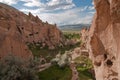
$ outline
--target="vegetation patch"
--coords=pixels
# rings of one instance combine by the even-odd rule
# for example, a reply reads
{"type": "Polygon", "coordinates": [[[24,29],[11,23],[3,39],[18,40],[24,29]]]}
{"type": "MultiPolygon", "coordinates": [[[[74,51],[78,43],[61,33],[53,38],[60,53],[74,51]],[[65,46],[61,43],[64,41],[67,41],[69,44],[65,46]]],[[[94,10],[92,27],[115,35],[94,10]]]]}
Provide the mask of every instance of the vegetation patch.
{"type": "Polygon", "coordinates": [[[93,68],[91,60],[87,57],[83,55],[79,57],[74,60],[77,65],[76,67],[79,74],[79,76],[80,80],[94,80],[93,74],[94,74],[93,68]]]}
{"type": "Polygon", "coordinates": [[[92,61],[87,57],[83,55],[79,56],[81,57],[78,57],[74,60],[78,67],[77,68],[77,69],[82,71],[93,68],[92,63],[92,61]]]}
{"type": "Polygon", "coordinates": [[[46,47],[42,48],[39,48],[42,46],[34,44],[29,44],[28,46],[29,48],[32,52],[35,58],[36,57],[40,57],[41,56],[45,58],[47,62],[51,62],[49,61],[54,58],[56,55],[56,54],[61,53],[59,54],[64,54],[66,50],[67,51],[72,50],[73,49],[79,46],[80,46],[80,42],[74,45],[67,45],[63,47],[56,47],[55,49],[51,50],[46,47]]]}
{"type": "Polygon", "coordinates": [[[23,58],[21,58],[11,54],[12,55],[9,55],[5,57],[0,60],[0,80],[39,80],[37,74],[36,76],[37,72],[37,66],[41,64],[35,60],[29,59],[31,60],[23,60],[23,58]]]}
{"type": "Polygon", "coordinates": [[[80,34],[78,33],[72,33],[64,32],[64,35],[66,39],[80,39],[80,34]]]}
{"type": "Polygon", "coordinates": [[[68,67],[60,68],[59,66],[55,65],[52,66],[47,69],[43,71],[38,73],[38,75],[40,80],[71,80],[72,74],[72,72],[70,68],[68,67]]]}
{"type": "Polygon", "coordinates": [[[88,70],[83,70],[85,71],[78,70],[79,75],[79,79],[82,80],[95,80],[93,76],[88,70]]]}

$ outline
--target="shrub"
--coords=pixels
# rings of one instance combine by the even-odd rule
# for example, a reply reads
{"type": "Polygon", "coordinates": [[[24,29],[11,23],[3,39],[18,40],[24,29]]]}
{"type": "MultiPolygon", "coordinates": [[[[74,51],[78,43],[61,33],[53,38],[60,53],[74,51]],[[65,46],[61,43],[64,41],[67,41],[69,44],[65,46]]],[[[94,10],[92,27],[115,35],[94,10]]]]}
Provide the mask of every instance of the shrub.
{"type": "Polygon", "coordinates": [[[35,62],[37,61],[30,59],[32,60],[24,60],[18,57],[13,55],[9,55],[9,56],[2,58],[2,60],[0,62],[0,80],[38,80],[38,76],[37,78],[36,73],[37,72],[36,69],[36,65],[39,64],[35,62]]]}
{"type": "Polygon", "coordinates": [[[60,66],[58,67],[63,67],[68,66],[71,60],[71,55],[70,57],[71,53],[70,51],[66,51],[66,52],[58,57],[58,56],[50,61],[53,63],[56,63],[60,66]]]}
{"type": "Polygon", "coordinates": [[[82,71],[91,69],[92,67],[93,69],[92,62],[88,57],[87,57],[83,55],[81,55],[81,56],[76,58],[74,61],[77,65],[77,69],[82,71]]]}

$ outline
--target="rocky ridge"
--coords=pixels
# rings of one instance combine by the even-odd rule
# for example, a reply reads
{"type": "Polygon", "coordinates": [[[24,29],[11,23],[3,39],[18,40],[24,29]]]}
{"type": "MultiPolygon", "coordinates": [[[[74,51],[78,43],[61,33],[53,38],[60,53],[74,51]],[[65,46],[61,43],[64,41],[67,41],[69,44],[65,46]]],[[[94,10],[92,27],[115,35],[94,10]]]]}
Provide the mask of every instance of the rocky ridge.
{"type": "Polygon", "coordinates": [[[31,51],[28,48],[26,44],[28,43],[32,43],[39,44],[43,47],[48,46],[49,49],[53,49],[59,45],[60,46],[62,46],[64,43],[64,39],[62,33],[56,26],[57,25],[52,25],[46,22],[46,23],[39,19],[38,16],[34,16],[30,13],[27,15],[23,13],[12,7],[2,3],[0,3],[0,57],[2,57],[8,54],[14,53],[15,55],[27,58],[27,57],[32,56],[32,55],[31,51]]]}

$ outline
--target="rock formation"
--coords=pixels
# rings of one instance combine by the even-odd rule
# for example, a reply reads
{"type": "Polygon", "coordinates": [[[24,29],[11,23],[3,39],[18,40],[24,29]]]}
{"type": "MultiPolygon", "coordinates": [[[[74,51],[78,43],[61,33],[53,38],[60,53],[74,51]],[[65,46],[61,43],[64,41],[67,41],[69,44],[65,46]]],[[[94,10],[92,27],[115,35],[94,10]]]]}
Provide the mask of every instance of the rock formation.
{"type": "Polygon", "coordinates": [[[92,25],[90,29],[89,34],[88,46],[87,46],[89,50],[90,58],[92,59],[95,71],[96,76],[96,80],[120,80],[120,0],[94,0],[95,5],[96,13],[93,20],[92,25]]]}
{"type": "Polygon", "coordinates": [[[64,43],[63,36],[61,32],[57,29],[56,25],[52,25],[47,23],[42,22],[38,17],[39,16],[34,16],[30,13],[27,15],[23,13],[12,7],[5,4],[0,3],[0,57],[2,57],[10,53],[14,53],[16,55],[23,57],[27,57],[32,56],[32,55],[26,44],[27,43],[38,43],[42,45],[50,47],[48,48],[50,49],[54,49],[56,46],[61,45],[64,43]]]}
{"type": "Polygon", "coordinates": [[[87,42],[88,38],[89,29],[85,28],[82,28],[80,32],[81,36],[81,41],[82,41],[81,45],[81,49],[86,49],[87,42]]]}

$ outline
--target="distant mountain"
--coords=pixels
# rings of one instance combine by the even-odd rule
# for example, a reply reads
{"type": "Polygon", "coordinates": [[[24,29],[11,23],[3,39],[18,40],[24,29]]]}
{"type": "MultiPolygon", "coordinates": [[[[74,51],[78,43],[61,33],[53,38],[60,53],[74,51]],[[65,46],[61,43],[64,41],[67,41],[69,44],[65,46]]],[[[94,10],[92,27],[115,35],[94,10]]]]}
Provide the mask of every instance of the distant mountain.
{"type": "Polygon", "coordinates": [[[83,28],[89,28],[90,26],[90,24],[73,24],[69,25],[65,25],[59,26],[59,29],[62,30],[81,30],[83,28]]]}

